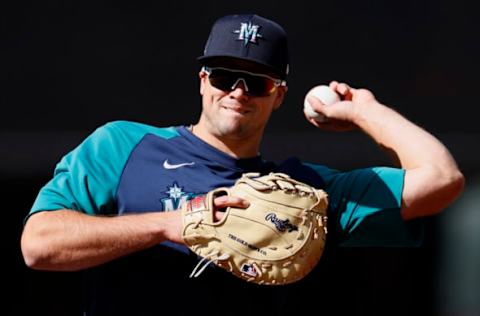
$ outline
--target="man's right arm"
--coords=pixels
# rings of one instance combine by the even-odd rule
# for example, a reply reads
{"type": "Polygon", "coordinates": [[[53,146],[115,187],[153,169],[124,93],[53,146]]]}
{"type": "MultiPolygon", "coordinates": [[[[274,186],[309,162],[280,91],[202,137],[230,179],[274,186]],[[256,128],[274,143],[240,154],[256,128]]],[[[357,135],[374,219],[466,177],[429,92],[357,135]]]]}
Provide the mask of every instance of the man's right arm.
{"type": "MultiPolygon", "coordinates": [[[[22,234],[21,245],[23,256],[28,267],[40,270],[73,271],[89,268],[153,246],[167,240],[180,244],[184,243],[182,236],[183,225],[180,211],[139,213],[130,215],[110,216],[89,215],[78,211],[64,209],[60,210],[39,212],[31,215],[26,223],[22,234]]],[[[216,209],[223,209],[230,206],[246,208],[249,204],[246,200],[231,196],[221,196],[214,199],[214,205],[216,209]]],[[[222,212],[214,212],[217,221],[222,218],[222,212]]]]}
{"type": "Polygon", "coordinates": [[[95,266],[134,252],[145,249],[166,240],[182,243],[181,233],[182,227],[180,212],[155,212],[117,216],[94,216],[71,210],[46,211],[37,213],[30,216],[24,228],[21,240],[21,247],[25,262],[30,268],[42,270],[71,271],[83,269],[95,266]]]}

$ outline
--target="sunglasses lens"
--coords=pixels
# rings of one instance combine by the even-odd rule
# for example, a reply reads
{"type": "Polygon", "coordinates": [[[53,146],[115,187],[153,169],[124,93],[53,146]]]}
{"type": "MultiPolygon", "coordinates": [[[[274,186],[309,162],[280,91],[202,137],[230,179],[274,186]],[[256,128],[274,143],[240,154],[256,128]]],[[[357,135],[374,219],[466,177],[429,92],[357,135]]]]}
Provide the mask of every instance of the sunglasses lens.
{"type": "Polygon", "coordinates": [[[274,81],[270,79],[265,77],[255,76],[249,76],[251,77],[246,79],[246,80],[249,91],[248,91],[251,95],[258,96],[266,96],[270,95],[275,91],[276,87],[274,81]]]}
{"type": "Polygon", "coordinates": [[[212,86],[213,86],[221,90],[228,91],[232,90],[233,84],[234,86],[237,80],[238,80],[238,76],[235,74],[231,72],[225,70],[217,69],[212,69],[209,75],[209,80],[212,86]]]}
{"type": "Polygon", "coordinates": [[[230,91],[235,88],[234,86],[238,83],[239,79],[243,79],[246,84],[248,89],[247,93],[252,96],[268,96],[272,94],[276,89],[275,81],[269,78],[261,76],[257,76],[245,73],[226,70],[224,69],[210,69],[209,80],[211,85],[221,90],[226,91],[230,91]]]}

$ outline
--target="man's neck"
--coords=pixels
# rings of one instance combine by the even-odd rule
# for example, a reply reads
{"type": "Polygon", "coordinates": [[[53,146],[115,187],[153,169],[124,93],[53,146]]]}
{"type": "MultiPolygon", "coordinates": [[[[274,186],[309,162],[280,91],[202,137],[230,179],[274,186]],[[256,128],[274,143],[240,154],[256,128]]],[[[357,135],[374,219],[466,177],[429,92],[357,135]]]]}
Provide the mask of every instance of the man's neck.
{"type": "Polygon", "coordinates": [[[198,124],[190,126],[190,131],[196,136],[217,149],[233,157],[238,158],[250,158],[254,157],[258,155],[260,142],[260,137],[248,137],[248,139],[241,139],[235,136],[231,137],[220,137],[212,134],[202,128],[198,124]]]}

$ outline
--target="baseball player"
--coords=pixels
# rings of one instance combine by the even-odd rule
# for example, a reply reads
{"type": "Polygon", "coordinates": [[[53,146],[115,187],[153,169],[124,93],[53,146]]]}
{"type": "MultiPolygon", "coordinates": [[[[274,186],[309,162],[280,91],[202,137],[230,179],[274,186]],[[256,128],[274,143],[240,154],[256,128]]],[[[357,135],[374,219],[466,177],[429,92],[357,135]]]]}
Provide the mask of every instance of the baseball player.
{"type": "MultiPolygon", "coordinates": [[[[197,59],[201,65],[199,76],[202,111],[198,121],[191,125],[159,127],[128,121],[114,121],[101,126],[58,163],[53,177],[40,191],[26,219],[21,241],[24,260],[32,269],[62,271],[85,270],[86,291],[83,299],[85,315],[159,315],[165,312],[165,304],[173,304],[176,314],[206,313],[211,314],[282,314],[292,292],[290,286],[273,287],[250,284],[214,267],[197,279],[189,279],[188,275],[198,259],[183,243],[180,208],[183,204],[218,187],[231,185],[246,172],[280,172],[327,192],[329,200],[327,250],[321,259],[328,260],[328,249],[341,245],[373,246],[416,245],[420,239],[410,224],[413,219],[438,213],[452,202],[462,191],[464,179],[449,151],[436,138],[401,115],[378,101],[370,91],[351,87],[345,83],[332,81],[329,86],[342,100],[328,106],[313,97],[309,100],[313,109],[327,118],[324,122],[306,119],[320,129],[337,130],[360,129],[382,147],[395,154],[399,167],[371,167],[344,172],[327,167],[319,162],[303,162],[293,156],[278,164],[264,160],[258,152],[264,129],[273,111],[280,107],[287,92],[288,64],[287,38],[284,29],[275,22],[257,15],[226,15],[214,23],[203,54],[197,59]],[[361,228],[365,235],[353,234],[361,228]],[[374,218],[389,219],[379,223],[374,218]]],[[[219,209],[231,206],[246,208],[249,202],[233,196],[223,196],[215,199],[214,206],[219,209]]],[[[294,289],[302,291],[302,281],[294,289]]],[[[304,284],[316,284],[314,279],[304,284]]]]}

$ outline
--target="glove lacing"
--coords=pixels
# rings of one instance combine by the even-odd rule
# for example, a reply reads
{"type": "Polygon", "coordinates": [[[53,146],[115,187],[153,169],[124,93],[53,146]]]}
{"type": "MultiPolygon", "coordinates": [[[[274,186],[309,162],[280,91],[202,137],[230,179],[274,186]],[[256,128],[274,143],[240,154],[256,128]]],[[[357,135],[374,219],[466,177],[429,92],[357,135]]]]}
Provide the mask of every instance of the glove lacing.
{"type": "Polygon", "coordinates": [[[189,277],[191,278],[193,277],[197,277],[205,270],[207,266],[214,262],[226,260],[230,258],[230,254],[226,253],[214,258],[211,257],[216,256],[220,253],[218,251],[214,251],[201,259],[194,268],[189,277]],[[201,264],[204,263],[204,265],[200,268],[201,264]],[[206,261],[208,258],[212,258],[210,260],[206,261]]]}
{"type": "Polygon", "coordinates": [[[292,179],[289,175],[281,173],[270,173],[273,177],[267,180],[259,178],[260,173],[247,173],[239,180],[243,181],[257,190],[283,190],[287,192],[300,194],[298,195],[303,196],[311,196],[316,198],[316,203],[311,206],[309,211],[315,212],[312,210],[320,203],[321,199],[319,191],[312,187],[306,185],[296,180],[292,179]]]}

